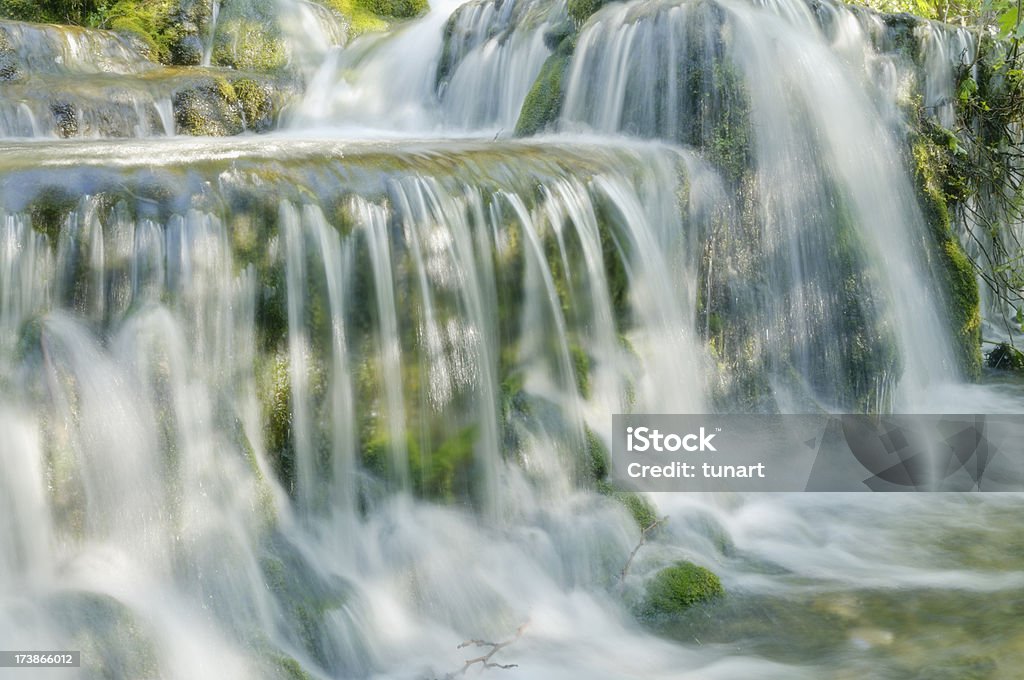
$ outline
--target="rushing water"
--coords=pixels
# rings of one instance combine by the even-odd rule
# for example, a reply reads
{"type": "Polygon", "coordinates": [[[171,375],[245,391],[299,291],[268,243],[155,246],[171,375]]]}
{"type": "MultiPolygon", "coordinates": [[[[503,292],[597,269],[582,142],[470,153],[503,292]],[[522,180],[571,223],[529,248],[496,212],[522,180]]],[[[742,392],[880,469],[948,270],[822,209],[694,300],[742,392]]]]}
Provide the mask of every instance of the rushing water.
{"type": "MultiPolygon", "coordinates": [[[[645,1],[610,4],[580,29],[557,136],[501,142],[550,50],[543,35],[566,20],[564,5],[535,2],[438,3],[424,19],[338,50],[314,43],[304,60],[327,50],[290,122],[298,131],[229,139],[9,141],[0,146],[0,629],[8,649],[81,649],[83,678],[433,678],[459,672],[477,650],[456,648],[466,639],[515,640],[493,659],[517,668],[467,671],[508,678],[1016,678],[1024,657],[1024,559],[1017,495],[653,495],[668,522],[638,553],[622,583],[617,579],[639,539],[639,529],[619,501],[594,491],[593,465],[614,413],[893,408],[910,412],[1019,412],[1024,406],[1020,384],[961,384],[933,276],[919,252],[927,234],[900,151],[900,97],[917,87],[941,120],[969,35],[925,24],[917,28],[927,69],[914,69],[876,17],[829,4],[645,1]],[[679,558],[707,566],[721,576],[728,597],[650,629],[631,615],[648,577],[679,558]],[[722,116],[747,143],[726,149],[722,116]]],[[[133,63],[108,37],[72,61],[129,80],[133,63]]],[[[281,20],[296,31],[315,14],[304,2],[288,2],[281,20]]],[[[31,671],[34,677],[77,677],[64,669],[31,671]]]]}

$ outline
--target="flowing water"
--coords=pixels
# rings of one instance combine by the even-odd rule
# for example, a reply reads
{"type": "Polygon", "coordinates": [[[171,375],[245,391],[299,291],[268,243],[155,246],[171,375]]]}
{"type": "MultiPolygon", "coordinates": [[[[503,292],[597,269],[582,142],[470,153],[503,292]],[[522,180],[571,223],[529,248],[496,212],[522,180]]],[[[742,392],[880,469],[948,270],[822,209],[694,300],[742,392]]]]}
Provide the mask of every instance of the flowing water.
{"type": "MultiPolygon", "coordinates": [[[[939,118],[946,115],[955,67],[974,47],[969,34],[924,23],[913,29],[926,67],[916,67],[878,17],[827,3],[645,0],[610,4],[581,27],[557,133],[537,140],[501,141],[550,50],[544,35],[567,20],[564,5],[506,1],[438,4],[420,21],[326,52],[284,131],[229,139],[108,139],[144,135],[96,130],[77,140],[4,140],[0,155],[0,636],[8,649],[81,649],[82,670],[25,671],[42,678],[436,678],[459,672],[477,650],[456,648],[467,639],[514,640],[492,659],[517,668],[470,669],[465,675],[534,678],[1017,678],[1024,659],[1024,506],[1016,494],[651,494],[667,522],[618,578],[641,534],[623,504],[593,488],[612,413],[845,410],[1012,413],[1024,408],[1021,385],[962,383],[924,243],[928,235],[902,155],[900,98],[916,87],[939,118]],[[639,623],[632,613],[651,574],[682,558],[719,573],[728,597],[668,621],[639,623]]],[[[127,79],[135,62],[106,38],[73,61],[127,79]]],[[[6,137],[38,136],[27,112],[0,119],[6,137]]],[[[283,23],[302,27],[306,3],[281,3],[283,23]]],[[[43,75],[61,70],[28,54],[19,62],[43,75]]]]}

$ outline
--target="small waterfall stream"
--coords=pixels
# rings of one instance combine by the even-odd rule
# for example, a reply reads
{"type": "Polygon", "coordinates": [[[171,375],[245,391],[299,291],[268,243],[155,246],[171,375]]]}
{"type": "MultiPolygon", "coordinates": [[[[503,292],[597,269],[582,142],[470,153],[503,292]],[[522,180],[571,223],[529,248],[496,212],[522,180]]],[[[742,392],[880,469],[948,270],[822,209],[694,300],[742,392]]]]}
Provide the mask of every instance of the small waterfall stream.
{"type": "MultiPolygon", "coordinates": [[[[0,636],[8,649],[81,649],[82,669],[34,669],[32,677],[202,680],[454,677],[476,651],[457,647],[464,639],[515,640],[494,657],[510,669],[471,669],[464,673],[537,679],[1014,678],[1024,658],[1021,502],[1016,494],[647,494],[667,523],[644,543],[627,498],[607,485],[612,413],[1022,412],[1024,386],[964,382],[928,245],[930,235],[904,155],[905,94],[913,89],[937,121],[950,123],[956,70],[977,47],[971,33],[924,22],[912,28],[923,68],[912,63],[878,15],[826,1],[636,0],[608,4],[574,28],[565,3],[536,0],[437,1],[424,17],[349,41],[314,2],[271,2],[306,92],[272,134],[174,138],[176,81],[158,88],[155,67],[115,35],[2,22],[25,78],[1,84],[0,217],[0,636]],[[636,616],[652,575],[681,559],[718,573],[727,597],[664,622],[636,616]],[[510,139],[529,91],[570,30],[577,30],[555,126],[539,139],[510,139]],[[75,110],[79,133],[55,140],[53,103],[47,91],[75,110]]],[[[215,2],[203,64],[209,65],[228,3],[215,2]]]]}

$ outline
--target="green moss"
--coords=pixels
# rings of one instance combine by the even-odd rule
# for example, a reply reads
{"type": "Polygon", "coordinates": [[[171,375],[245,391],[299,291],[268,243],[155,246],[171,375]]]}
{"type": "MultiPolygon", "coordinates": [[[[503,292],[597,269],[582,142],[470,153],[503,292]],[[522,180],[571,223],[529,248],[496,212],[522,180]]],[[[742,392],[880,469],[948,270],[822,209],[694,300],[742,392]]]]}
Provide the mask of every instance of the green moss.
{"type": "MultiPolygon", "coordinates": [[[[563,80],[571,59],[571,48],[561,48],[546,60],[537,78],[524,101],[515,131],[516,136],[528,136],[536,134],[547,128],[555,122],[560,114],[564,97],[563,80]]],[[[567,38],[564,44],[570,42],[567,38]]]]}
{"type": "Polygon", "coordinates": [[[266,448],[276,475],[286,488],[291,489],[295,474],[294,450],[292,446],[291,430],[292,426],[292,408],[291,379],[287,354],[279,353],[268,358],[262,372],[259,387],[259,395],[262,401],[262,407],[266,448]]]}
{"type": "MultiPolygon", "coordinates": [[[[723,171],[726,177],[738,186],[743,178],[750,172],[752,165],[752,147],[749,102],[741,75],[732,64],[723,60],[717,60],[714,65],[714,98],[720,102],[716,105],[717,115],[713,117],[711,138],[703,141],[707,147],[708,158],[723,171]]],[[[696,87],[704,88],[702,83],[696,87]]]]}
{"type": "Polygon", "coordinates": [[[240,134],[244,129],[241,106],[234,88],[227,80],[221,77],[211,77],[190,88],[176,93],[173,103],[178,133],[196,136],[221,136],[240,134]]]}
{"type": "Polygon", "coordinates": [[[354,0],[356,6],[366,11],[381,17],[402,18],[410,18],[422,15],[429,9],[428,0],[354,0]]]}
{"type": "Polygon", "coordinates": [[[263,131],[273,126],[274,118],[274,108],[268,88],[249,78],[243,78],[233,82],[232,85],[241,109],[246,128],[255,131],[263,131]]]}
{"type": "Polygon", "coordinates": [[[320,0],[320,2],[348,20],[349,26],[349,39],[365,33],[380,32],[387,30],[390,22],[367,9],[359,0],[320,0]]]}
{"type": "Polygon", "coordinates": [[[33,229],[37,232],[45,235],[51,248],[56,252],[61,232],[68,214],[75,209],[80,198],[62,186],[51,185],[45,187],[38,192],[31,203],[30,212],[33,229]]]}
{"type": "Polygon", "coordinates": [[[474,459],[474,451],[477,438],[477,430],[475,426],[468,426],[448,438],[427,456],[423,457],[409,455],[413,488],[424,497],[449,502],[454,501],[458,496],[461,489],[468,487],[470,470],[474,459]]]}
{"type": "Polygon", "coordinates": [[[289,62],[289,54],[277,18],[277,9],[273,0],[236,0],[223,6],[213,44],[212,61],[214,65],[231,67],[239,70],[268,72],[282,70],[289,62]]]}
{"type": "Polygon", "coordinates": [[[596,483],[606,479],[609,473],[609,455],[606,447],[599,437],[589,427],[585,429],[585,438],[587,471],[587,475],[590,481],[596,483]]]}
{"type": "Polygon", "coordinates": [[[598,481],[597,488],[599,493],[609,496],[623,505],[629,512],[640,529],[645,529],[652,526],[659,518],[653,505],[642,495],[632,492],[616,490],[614,486],[606,480],[598,481]]]}
{"type": "Polygon", "coordinates": [[[981,320],[979,291],[973,265],[952,232],[948,202],[962,198],[962,182],[958,175],[955,162],[956,140],[949,141],[950,133],[926,121],[923,125],[926,135],[920,135],[913,141],[912,152],[919,203],[930,231],[937,273],[940,280],[948,318],[953,332],[954,350],[960,370],[966,377],[974,379],[980,377],[981,357],[981,320]]]}
{"type": "Polygon", "coordinates": [[[288,55],[281,37],[268,29],[266,24],[254,21],[240,20],[226,27],[223,32],[218,31],[218,39],[213,52],[212,60],[215,65],[231,67],[239,70],[260,71],[272,71],[281,69],[287,64],[288,55]]]}
{"type": "Polygon", "coordinates": [[[686,561],[681,561],[658,572],[648,584],[646,597],[643,606],[643,613],[648,616],[662,616],[679,614],[694,605],[711,601],[724,595],[724,590],[718,577],[707,569],[686,561]]]}
{"type": "Polygon", "coordinates": [[[610,0],[568,0],[568,11],[569,15],[577,25],[581,25],[610,0]]]}
{"type": "Polygon", "coordinates": [[[312,680],[312,675],[311,677],[293,657],[281,656],[276,659],[276,666],[280,673],[280,677],[284,680],[312,680]]]}
{"type": "Polygon", "coordinates": [[[590,396],[591,391],[590,380],[590,360],[588,354],[578,345],[574,344],[569,347],[577,389],[580,396],[587,400],[590,396]]]}

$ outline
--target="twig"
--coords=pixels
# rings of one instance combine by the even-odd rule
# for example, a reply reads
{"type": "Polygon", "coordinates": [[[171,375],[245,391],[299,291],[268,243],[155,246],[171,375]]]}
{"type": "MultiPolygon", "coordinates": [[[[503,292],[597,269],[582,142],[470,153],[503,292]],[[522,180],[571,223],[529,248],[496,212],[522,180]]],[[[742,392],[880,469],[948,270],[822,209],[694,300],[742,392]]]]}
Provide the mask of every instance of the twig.
{"type": "Polygon", "coordinates": [[[636,555],[640,549],[645,544],[648,534],[654,529],[668,520],[667,516],[654,520],[649,526],[642,529],[639,541],[630,554],[619,575],[620,586],[624,583],[629,569],[636,555]]]}
{"type": "Polygon", "coordinates": [[[465,641],[458,645],[457,649],[462,649],[470,647],[489,647],[490,649],[486,654],[473,658],[465,660],[463,667],[457,671],[447,674],[444,680],[451,680],[466,673],[473,666],[480,663],[482,668],[512,669],[518,667],[518,664],[502,664],[491,661],[495,654],[501,650],[517,641],[522,635],[529,622],[529,620],[520,625],[512,638],[502,642],[493,642],[480,639],[473,639],[465,641]]]}

